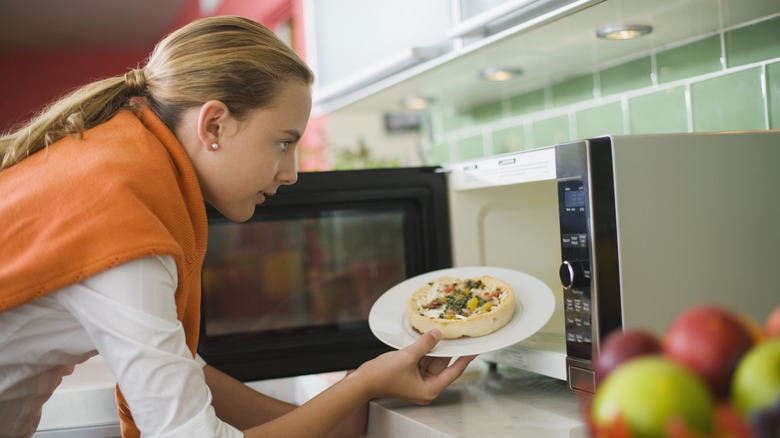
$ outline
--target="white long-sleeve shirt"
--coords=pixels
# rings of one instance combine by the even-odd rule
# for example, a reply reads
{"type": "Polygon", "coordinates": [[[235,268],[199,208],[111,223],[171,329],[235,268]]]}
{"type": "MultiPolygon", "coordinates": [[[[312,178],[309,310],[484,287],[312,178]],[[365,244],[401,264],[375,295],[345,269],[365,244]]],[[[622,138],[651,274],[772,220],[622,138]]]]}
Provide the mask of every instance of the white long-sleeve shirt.
{"type": "Polygon", "coordinates": [[[136,424],[146,437],[242,437],[242,433],[218,419],[211,404],[211,394],[206,384],[201,364],[194,360],[185,343],[184,331],[177,317],[174,293],[177,283],[176,267],[172,257],[144,258],[124,264],[0,314],[0,437],[28,437],[36,431],[42,405],[51,395],[63,376],[73,371],[73,366],[99,353],[113,374],[130,406],[136,424]]]}

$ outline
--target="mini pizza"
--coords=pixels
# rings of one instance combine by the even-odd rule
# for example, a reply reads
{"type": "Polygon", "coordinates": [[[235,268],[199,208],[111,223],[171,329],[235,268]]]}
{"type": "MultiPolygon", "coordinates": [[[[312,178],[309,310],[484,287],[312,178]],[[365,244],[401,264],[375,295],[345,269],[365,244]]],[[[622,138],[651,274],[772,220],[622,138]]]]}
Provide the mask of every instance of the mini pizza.
{"type": "Polygon", "coordinates": [[[477,337],[490,334],[505,326],[512,318],[515,308],[515,300],[513,291],[507,283],[489,276],[484,276],[465,280],[449,277],[442,277],[419,288],[407,299],[406,310],[411,327],[422,334],[436,328],[441,331],[443,339],[454,339],[464,337],[477,337]]]}

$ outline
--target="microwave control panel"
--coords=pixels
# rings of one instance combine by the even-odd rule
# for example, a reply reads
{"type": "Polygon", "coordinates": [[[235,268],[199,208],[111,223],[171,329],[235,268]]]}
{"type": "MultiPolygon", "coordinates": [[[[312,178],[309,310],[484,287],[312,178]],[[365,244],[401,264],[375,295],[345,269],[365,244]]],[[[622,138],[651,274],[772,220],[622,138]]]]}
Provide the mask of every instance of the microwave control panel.
{"type": "Polygon", "coordinates": [[[558,181],[559,208],[561,232],[561,247],[563,263],[560,268],[560,278],[563,290],[567,355],[587,360],[592,360],[592,346],[591,271],[589,256],[587,209],[587,196],[582,179],[558,181]]]}

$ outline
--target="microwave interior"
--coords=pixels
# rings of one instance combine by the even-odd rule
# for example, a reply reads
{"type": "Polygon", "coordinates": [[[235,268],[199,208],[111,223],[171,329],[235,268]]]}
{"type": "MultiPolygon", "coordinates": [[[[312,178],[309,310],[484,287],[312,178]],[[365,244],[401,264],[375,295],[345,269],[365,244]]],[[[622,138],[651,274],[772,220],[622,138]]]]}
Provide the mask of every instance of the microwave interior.
{"type": "Polygon", "coordinates": [[[297,184],[280,188],[279,193],[257,208],[252,218],[244,223],[232,223],[208,205],[209,241],[202,272],[202,311],[199,353],[208,363],[240,380],[246,381],[350,369],[390,349],[375,338],[368,325],[367,318],[373,302],[388,289],[407,278],[426,272],[452,266],[445,177],[434,168],[412,168],[310,173],[300,173],[297,184]]]}
{"type": "Polygon", "coordinates": [[[559,277],[559,268],[561,264],[560,235],[560,222],[556,203],[551,207],[551,202],[558,199],[558,185],[556,180],[488,187],[468,190],[453,190],[450,195],[451,210],[462,212],[452,219],[453,235],[453,254],[455,266],[494,266],[518,270],[532,275],[545,283],[555,295],[556,307],[552,317],[540,331],[522,342],[498,351],[482,355],[483,359],[516,367],[531,369],[539,373],[566,380],[565,358],[566,354],[563,289],[559,277]]]}

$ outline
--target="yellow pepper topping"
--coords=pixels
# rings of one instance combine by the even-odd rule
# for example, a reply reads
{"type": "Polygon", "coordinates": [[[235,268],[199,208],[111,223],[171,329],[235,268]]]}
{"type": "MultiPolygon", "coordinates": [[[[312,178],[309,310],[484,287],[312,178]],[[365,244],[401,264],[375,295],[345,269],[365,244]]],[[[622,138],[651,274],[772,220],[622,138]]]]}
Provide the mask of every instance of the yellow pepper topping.
{"type": "Polygon", "coordinates": [[[478,298],[476,297],[469,299],[466,304],[466,307],[472,312],[476,310],[478,302],[478,298]]]}

